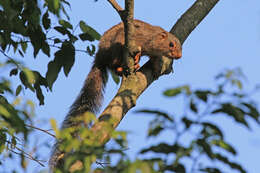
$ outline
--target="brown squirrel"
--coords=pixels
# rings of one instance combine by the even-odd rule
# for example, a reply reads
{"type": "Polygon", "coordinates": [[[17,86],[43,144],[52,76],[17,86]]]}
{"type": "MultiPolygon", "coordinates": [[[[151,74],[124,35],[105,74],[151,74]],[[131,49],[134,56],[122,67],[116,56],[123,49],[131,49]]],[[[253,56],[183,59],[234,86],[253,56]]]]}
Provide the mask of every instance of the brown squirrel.
{"type": "MultiPolygon", "coordinates": [[[[69,112],[66,117],[62,125],[62,129],[69,127],[77,126],[79,124],[71,120],[81,114],[87,111],[91,112],[96,113],[101,106],[101,104],[103,97],[103,90],[106,84],[108,76],[107,69],[114,71],[119,75],[123,70],[123,59],[122,61],[124,46],[124,27],[123,23],[119,23],[104,33],[100,40],[99,45],[99,49],[97,53],[92,67],[86,79],[83,87],[81,90],[79,95],[72,105],[69,112]]],[[[182,50],[180,41],[173,35],[160,27],[151,25],[142,21],[138,20],[134,20],[134,24],[135,30],[133,37],[136,45],[140,48],[140,52],[137,53],[135,57],[135,69],[139,69],[139,62],[140,56],[146,55],[152,58],[159,58],[163,56],[174,59],[179,59],[182,55],[182,50]]],[[[56,144],[54,151],[49,162],[51,170],[53,169],[59,160],[60,156],[63,152],[59,151],[56,144]]]]}

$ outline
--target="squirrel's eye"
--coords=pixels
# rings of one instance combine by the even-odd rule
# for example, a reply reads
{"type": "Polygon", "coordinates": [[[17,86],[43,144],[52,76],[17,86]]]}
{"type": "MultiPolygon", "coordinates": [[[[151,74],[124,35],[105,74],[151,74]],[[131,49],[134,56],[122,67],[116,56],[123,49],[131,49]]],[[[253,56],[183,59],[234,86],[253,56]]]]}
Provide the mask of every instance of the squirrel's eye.
{"type": "Polygon", "coordinates": [[[170,42],[169,45],[170,47],[174,47],[174,43],[172,42],[170,42]]]}

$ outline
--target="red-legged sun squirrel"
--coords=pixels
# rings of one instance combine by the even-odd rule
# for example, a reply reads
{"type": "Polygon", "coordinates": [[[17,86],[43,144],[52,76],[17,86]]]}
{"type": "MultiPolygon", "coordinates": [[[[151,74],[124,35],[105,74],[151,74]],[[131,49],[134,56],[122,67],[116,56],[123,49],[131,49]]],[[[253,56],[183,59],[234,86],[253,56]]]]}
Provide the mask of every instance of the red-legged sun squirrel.
{"type": "MultiPolygon", "coordinates": [[[[106,84],[107,80],[107,68],[119,74],[122,70],[123,63],[122,56],[123,58],[124,42],[124,27],[123,23],[119,23],[104,33],[100,40],[99,45],[99,49],[96,55],[92,68],[87,77],[78,97],[72,105],[69,112],[66,117],[62,125],[62,129],[78,125],[78,123],[73,122],[72,119],[84,112],[88,111],[96,113],[101,106],[101,104],[103,97],[103,90],[106,84]]],[[[151,25],[142,21],[138,20],[134,20],[134,26],[135,28],[133,38],[140,51],[135,58],[135,69],[139,68],[139,60],[140,56],[146,55],[151,58],[159,58],[163,56],[174,59],[179,59],[182,55],[182,50],[180,41],[173,35],[160,27],[151,25]]],[[[57,163],[59,156],[64,152],[59,152],[57,148],[54,151],[50,160],[50,165],[52,169],[57,163]]]]}

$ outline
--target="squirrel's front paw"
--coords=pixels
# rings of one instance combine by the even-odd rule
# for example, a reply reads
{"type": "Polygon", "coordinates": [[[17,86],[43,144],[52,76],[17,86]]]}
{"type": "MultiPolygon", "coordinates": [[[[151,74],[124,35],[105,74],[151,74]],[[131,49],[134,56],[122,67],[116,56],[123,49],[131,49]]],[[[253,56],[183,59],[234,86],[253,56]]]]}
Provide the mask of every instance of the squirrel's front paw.
{"type": "Polygon", "coordinates": [[[115,73],[119,76],[125,75],[126,76],[130,75],[130,69],[127,67],[117,67],[115,71],[115,73]]]}

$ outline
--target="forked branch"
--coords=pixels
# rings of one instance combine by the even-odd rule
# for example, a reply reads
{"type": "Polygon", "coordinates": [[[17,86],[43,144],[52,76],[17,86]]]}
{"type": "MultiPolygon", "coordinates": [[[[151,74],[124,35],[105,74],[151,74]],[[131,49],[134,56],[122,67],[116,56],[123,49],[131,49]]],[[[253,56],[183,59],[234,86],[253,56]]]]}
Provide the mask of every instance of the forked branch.
{"type": "MultiPolygon", "coordinates": [[[[100,116],[99,121],[94,124],[91,129],[93,135],[96,135],[91,139],[95,139],[100,146],[104,145],[110,138],[113,131],[118,125],[129,110],[134,107],[137,99],[153,81],[157,79],[154,74],[152,67],[151,61],[148,61],[143,67],[134,74],[126,77],[123,77],[121,85],[116,95],[100,116]]],[[[186,39],[189,35],[199,24],[204,18],[212,9],[216,5],[219,0],[197,0],[181,17],[173,27],[171,31],[180,41],[183,44],[186,39]]],[[[172,65],[173,61],[165,57],[162,57],[163,62],[161,65],[161,75],[168,74],[171,70],[172,65]]],[[[115,0],[107,0],[119,14],[123,21],[127,21],[124,15],[125,11],[119,6],[115,0]]],[[[131,26],[131,21],[133,18],[133,12],[130,15],[130,25],[126,22],[127,27],[131,26]]],[[[126,0],[125,3],[132,3],[126,0]]],[[[129,43],[126,39],[126,44],[130,44],[129,43]]],[[[132,31],[130,28],[130,36],[132,31]]],[[[78,167],[74,165],[78,171],[78,167]]],[[[80,163],[79,167],[83,165],[80,163]]],[[[129,38],[131,42],[131,37],[129,37],[129,38]]]]}
{"type": "Polygon", "coordinates": [[[122,12],[123,10],[119,4],[114,0],[108,0],[108,1],[118,13],[122,12]]]}
{"type": "MultiPolygon", "coordinates": [[[[135,75],[131,75],[127,78],[123,78],[121,85],[116,95],[109,104],[104,111],[100,116],[98,122],[94,124],[91,130],[95,133],[92,134],[98,134],[96,139],[100,142],[100,146],[107,142],[110,138],[111,133],[118,125],[129,110],[134,107],[137,99],[152,82],[156,79],[153,71],[151,67],[152,66],[149,60],[135,75]],[[111,129],[109,131],[106,129],[111,129]]],[[[181,17],[173,27],[170,31],[183,43],[189,35],[199,24],[207,15],[217,3],[220,0],[197,0],[181,17]]],[[[172,60],[165,57],[163,57],[163,64],[161,64],[161,75],[168,74],[172,64],[172,60]]]]}

